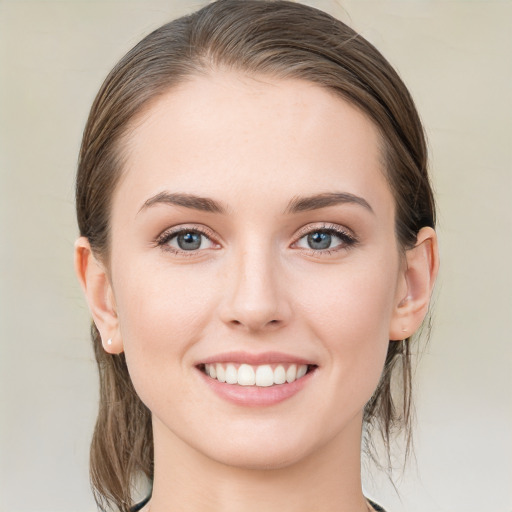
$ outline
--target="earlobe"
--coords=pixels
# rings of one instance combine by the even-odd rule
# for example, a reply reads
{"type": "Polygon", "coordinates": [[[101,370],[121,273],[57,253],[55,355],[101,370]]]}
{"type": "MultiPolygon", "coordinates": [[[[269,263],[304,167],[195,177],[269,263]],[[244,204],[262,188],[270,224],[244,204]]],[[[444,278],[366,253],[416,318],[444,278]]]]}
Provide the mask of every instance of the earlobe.
{"type": "Polygon", "coordinates": [[[117,354],[123,352],[123,346],[119,330],[119,326],[114,296],[110,281],[103,264],[96,258],[91,249],[88,239],[81,236],[76,242],[74,255],[75,271],[85,295],[94,322],[100,333],[105,351],[112,354],[117,354]]]}
{"type": "Polygon", "coordinates": [[[414,247],[406,251],[406,262],[402,277],[403,285],[397,288],[398,294],[390,327],[389,340],[403,340],[412,335],[420,326],[427,312],[439,266],[439,260],[437,236],[434,230],[429,227],[424,227],[419,231],[416,243],[414,247]]]}

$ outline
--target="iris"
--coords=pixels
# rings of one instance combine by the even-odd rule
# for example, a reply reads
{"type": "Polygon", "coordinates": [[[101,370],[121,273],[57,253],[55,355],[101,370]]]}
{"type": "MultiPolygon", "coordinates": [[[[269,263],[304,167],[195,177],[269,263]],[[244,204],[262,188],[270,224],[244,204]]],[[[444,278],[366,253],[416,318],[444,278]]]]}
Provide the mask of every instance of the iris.
{"type": "Polygon", "coordinates": [[[196,250],[200,248],[201,244],[201,239],[202,235],[200,233],[192,232],[185,232],[177,236],[177,242],[180,249],[185,250],[196,250]]]}
{"type": "Polygon", "coordinates": [[[331,234],[325,232],[317,231],[308,235],[307,240],[309,247],[319,250],[326,249],[331,246],[332,238],[331,234]]]}

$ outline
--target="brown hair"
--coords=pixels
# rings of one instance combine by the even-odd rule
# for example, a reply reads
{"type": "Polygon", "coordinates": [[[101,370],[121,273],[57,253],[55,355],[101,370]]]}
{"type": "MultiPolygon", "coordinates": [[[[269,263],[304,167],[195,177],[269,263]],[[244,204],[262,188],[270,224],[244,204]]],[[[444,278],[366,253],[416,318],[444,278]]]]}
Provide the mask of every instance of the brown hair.
{"type": "MultiPolygon", "coordinates": [[[[79,160],[76,189],[76,205],[80,235],[88,238],[94,253],[108,265],[109,241],[109,221],[111,200],[123,168],[123,139],[132,121],[156,97],[195,75],[207,73],[221,67],[253,74],[267,74],[277,78],[299,78],[332,90],[364,112],[380,130],[385,158],[386,175],[396,202],[396,237],[402,251],[413,246],[420,228],[435,225],[434,200],[427,172],[427,153],[423,129],[409,92],[393,68],[372,45],[346,25],[322,11],[296,3],[278,0],[219,0],[194,13],[164,25],[146,37],[122,58],[105,80],[93,104],[84,133],[79,160]]],[[[92,336],[100,377],[100,407],[91,448],[91,479],[97,503],[102,508],[113,505],[125,512],[132,506],[132,486],[134,478],[141,473],[153,479],[153,450],[150,412],[139,399],[130,380],[124,356],[104,352],[97,328],[92,324],[92,336]]],[[[410,340],[390,341],[382,378],[372,398],[365,407],[364,418],[368,431],[378,428],[387,447],[394,431],[404,430],[410,434],[411,375],[410,340]],[[402,386],[398,404],[392,393],[392,379],[397,375],[402,386]]]]}

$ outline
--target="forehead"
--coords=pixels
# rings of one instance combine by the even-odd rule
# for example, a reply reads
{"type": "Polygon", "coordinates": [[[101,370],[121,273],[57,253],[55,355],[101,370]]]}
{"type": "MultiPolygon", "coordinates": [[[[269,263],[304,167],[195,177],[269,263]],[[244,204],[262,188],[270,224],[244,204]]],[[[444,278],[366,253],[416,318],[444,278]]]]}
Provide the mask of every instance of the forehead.
{"type": "Polygon", "coordinates": [[[329,192],[334,188],[360,195],[379,196],[389,202],[392,198],[384,175],[378,130],[366,115],[330,90],[303,80],[247,76],[232,72],[219,72],[211,75],[195,77],[173,88],[155,100],[135,121],[125,146],[126,154],[123,178],[116,194],[126,199],[128,194],[138,202],[163,190],[195,193],[205,196],[220,196],[235,200],[240,198],[241,191],[254,195],[255,191],[264,191],[266,201],[271,190],[277,197],[329,192]]]}

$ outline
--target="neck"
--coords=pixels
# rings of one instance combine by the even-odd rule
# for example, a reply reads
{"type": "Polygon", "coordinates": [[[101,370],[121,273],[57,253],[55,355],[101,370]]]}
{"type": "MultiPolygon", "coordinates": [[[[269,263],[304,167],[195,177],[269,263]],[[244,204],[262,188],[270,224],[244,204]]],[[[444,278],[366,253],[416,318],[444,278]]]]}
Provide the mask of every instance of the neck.
{"type": "Polygon", "coordinates": [[[199,452],[175,436],[157,420],[153,421],[155,456],[155,466],[152,497],[150,505],[151,512],[166,512],[170,510],[185,510],[184,503],[188,512],[211,510],[255,512],[298,512],[316,510],[328,512],[368,512],[368,507],[361,490],[360,464],[361,419],[359,415],[341,434],[299,461],[277,468],[257,469],[223,464],[199,452]]]}

